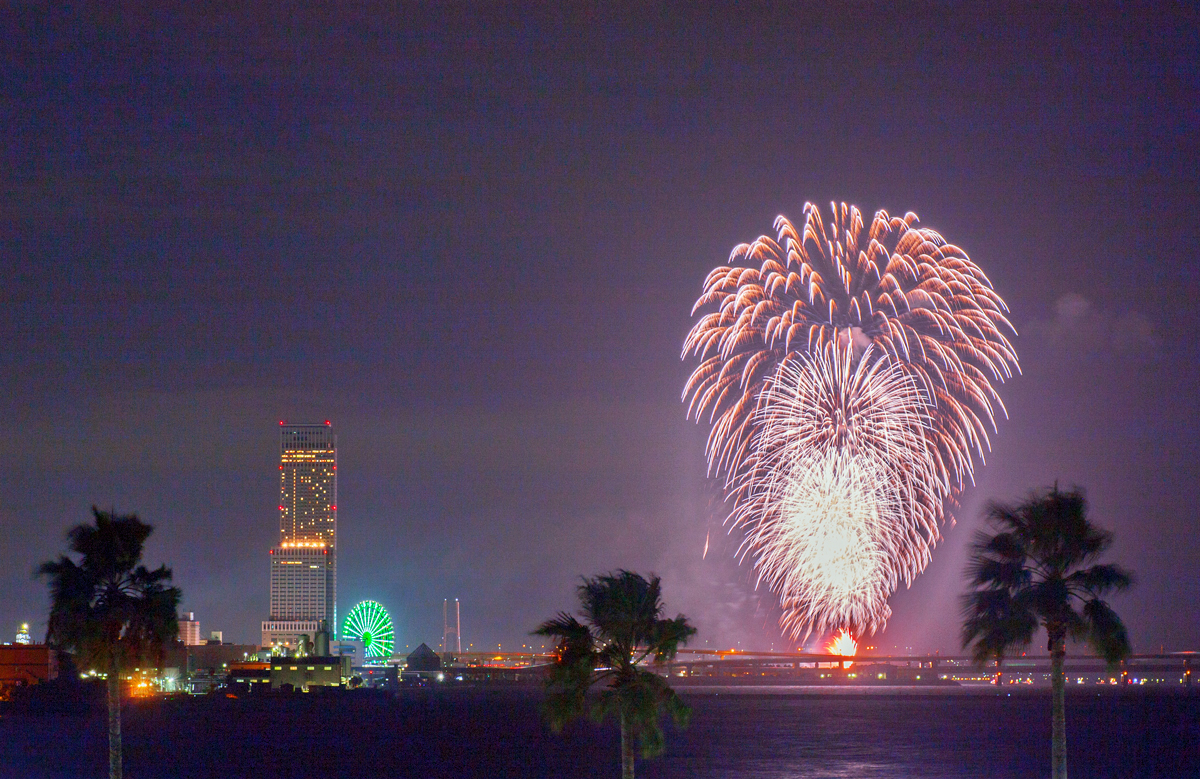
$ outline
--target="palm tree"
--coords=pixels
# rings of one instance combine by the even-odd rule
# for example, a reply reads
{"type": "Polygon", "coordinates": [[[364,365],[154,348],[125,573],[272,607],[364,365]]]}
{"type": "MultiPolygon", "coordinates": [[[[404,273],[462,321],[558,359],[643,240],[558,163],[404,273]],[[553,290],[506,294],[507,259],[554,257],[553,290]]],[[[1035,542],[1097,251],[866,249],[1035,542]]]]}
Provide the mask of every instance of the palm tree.
{"type": "Polygon", "coordinates": [[[142,659],[160,660],[166,644],[177,637],[177,609],[181,590],[169,585],[172,574],[164,565],[152,571],[140,564],[143,544],[154,528],[141,522],[136,515],[119,516],[93,508],[95,524],[80,524],[67,533],[70,550],[81,556],[78,563],[66,556],[42,564],[36,571],[49,579],[52,600],[46,643],[74,652],[81,667],[96,665],[106,669],[109,731],[109,779],[122,778],[122,759],[119,684],[121,668],[142,659]]]}
{"type": "Polygon", "coordinates": [[[1033,494],[1024,502],[1014,506],[993,503],[986,514],[996,534],[979,533],[974,544],[968,572],[972,588],[964,598],[963,647],[971,646],[975,661],[981,665],[994,658],[998,663],[1009,649],[1030,644],[1038,628],[1045,628],[1051,660],[1052,698],[1052,779],[1067,779],[1063,664],[1067,638],[1086,641],[1111,664],[1128,657],[1131,650],[1126,630],[1119,617],[1102,598],[1107,593],[1124,590],[1132,584],[1132,575],[1115,565],[1090,565],[1110,547],[1112,535],[1087,521],[1087,503],[1080,489],[1060,493],[1057,484],[1049,491],[1033,494]]]}
{"type": "Polygon", "coordinates": [[[584,622],[565,612],[544,623],[533,633],[557,639],[556,660],[548,681],[548,694],[545,709],[551,727],[557,731],[585,712],[587,691],[594,685],[604,683],[604,688],[590,709],[591,716],[599,722],[614,714],[620,723],[622,779],[634,778],[634,738],[638,740],[643,757],[651,757],[661,753],[665,742],[658,718],[665,709],[681,727],[686,724],[691,711],[660,674],[644,669],[643,662],[665,663],[673,659],[679,646],[697,632],[681,614],[672,619],[662,619],[663,608],[659,576],[649,579],[621,569],[615,573],[585,579],[578,590],[584,622]]]}

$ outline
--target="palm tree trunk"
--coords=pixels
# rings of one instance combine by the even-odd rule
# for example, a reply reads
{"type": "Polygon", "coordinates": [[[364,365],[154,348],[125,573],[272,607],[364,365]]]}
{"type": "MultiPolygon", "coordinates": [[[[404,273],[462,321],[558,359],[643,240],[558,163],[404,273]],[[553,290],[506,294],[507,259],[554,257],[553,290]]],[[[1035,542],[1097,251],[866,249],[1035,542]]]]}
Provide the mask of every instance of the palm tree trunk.
{"type": "Polygon", "coordinates": [[[108,721],[109,729],[109,779],[122,779],[122,747],[119,678],[119,667],[115,656],[110,658],[108,670],[107,685],[108,721]]]}
{"type": "Polygon", "coordinates": [[[634,779],[634,753],[632,740],[632,736],[626,714],[623,710],[620,715],[621,743],[621,757],[622,779],[634,779]]]}
{"type": "Polygon", "coordinates": [[[1052,779],[1067,779],[1065,719],[1065,680],[1064,676],[1065,636],[1060,629],[1050,632],[1052,700],[1052,779]]]}

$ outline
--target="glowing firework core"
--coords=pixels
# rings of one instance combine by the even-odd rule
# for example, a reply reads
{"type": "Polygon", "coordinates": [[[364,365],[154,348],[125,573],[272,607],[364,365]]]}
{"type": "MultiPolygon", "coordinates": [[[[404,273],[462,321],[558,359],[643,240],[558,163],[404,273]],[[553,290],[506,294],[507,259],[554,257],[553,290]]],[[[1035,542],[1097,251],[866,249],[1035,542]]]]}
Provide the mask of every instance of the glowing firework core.
{"type": "Polygon", "coordinates": [[[829,654],[844,656],[855,656],[857,651],[857,643],[847,631],[843,631],[836,635],[828,646],[827,650],[829,654]]]}

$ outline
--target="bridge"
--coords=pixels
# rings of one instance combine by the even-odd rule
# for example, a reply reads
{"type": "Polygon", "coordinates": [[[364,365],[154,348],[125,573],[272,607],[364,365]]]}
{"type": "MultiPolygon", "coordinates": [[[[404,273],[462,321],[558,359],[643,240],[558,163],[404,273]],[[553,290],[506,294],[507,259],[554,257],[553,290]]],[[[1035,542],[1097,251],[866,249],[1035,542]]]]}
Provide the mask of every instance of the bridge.
{"type": "MultiPolygon", "coordinates": [[[[1017,655],[1005,658],[1001,665],[976,666],[970,656],[931,654],[884,655],[864,654],[853,656],[806,652],[762,652],[758,651],[680,648],[675,659],[661,670],[685,685],[724,684],[753,685],[907,685],[1015,684],[1042,686],[1050,684],[1050,657],[1046,655],[1017,655]]],[[[1082,654],[1068,654],[1063,665],[1068,684],[1147,685],[1193,688],[1200,665],[1200,652],[1136,654],[1116,666],[1110,666],[1100,657],[1082,654]]],[[[556,657],[545,652],[456,652],[444,670],[468,680],[491,681],[532,681],[544,678],[545,669],[556,657]]]]}
{"type": "MultiPolygon", "coordinates": [[[[740,683],[777,684],[906,684],[991,683],[1049,685],[1052,659],[1047,655],[1017,655],[1005,658],[1000,665],[977,666],[970,656],[932,654],[847,656],[824,653],[693,649],[683,648],[669,668],[670,676],[703,681],[734,680],[740,683]]],[[[1064,673],[1070,684],[1181,685],[1191,688],[1200,667],[1200,652],[1135,654],[1113,667],[1094,655],[1068,654],[1064,663],[1064,673]]]]}
{"type": "MultiPolygon", "coordinates": [[[[994,663],[980,668],[969,656],[930,654],[844,656],[829,653],[756,651],[682,648],[663,671],[687,684],[874,684],[878,685],[1001,684],[1049,685],[1050,681],[1050,657],[1046,655],[1018,655],[1005,658],[998,668],[994,663]]],[[[1117,666],[1110,666],[1100,657],[1082,654],[1068,654],[1063,667],[1069,684],[1164,685],[1193,687],[1200,665],[1200,652],[1179,652],[1133,655],[1117,666]]],[[[533,652],[494,652],[456,653],[451,666],[471,678],[529,679],[539,675],[554,659],[553,654],[533,652]]]]}

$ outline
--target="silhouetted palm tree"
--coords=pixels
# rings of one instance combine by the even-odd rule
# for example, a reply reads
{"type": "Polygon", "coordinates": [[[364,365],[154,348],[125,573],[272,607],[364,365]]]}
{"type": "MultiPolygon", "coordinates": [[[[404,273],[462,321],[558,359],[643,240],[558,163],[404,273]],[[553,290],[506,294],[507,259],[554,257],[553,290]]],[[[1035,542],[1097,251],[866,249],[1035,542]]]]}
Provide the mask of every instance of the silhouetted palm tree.
{"type": "Polygon", "coordinates": [[[979,533],[974,544],[968,572],[972,590],[964,597],[963,647],[971,646],[976,663],[1001,659],[1009,649],[1030,644],[1039,627],[1046,629],[1051,660],[1052,698],[1052,778],[1067,779],[1063,664],[1066,638],[1086,641],[1111,664],[1129,656],[1130,646],[1125,626],[1102,597],[1108,593],[1126,589],[1132,582],[1131,574],[1114,565],[1092,565],[1112,543],[1111,534],[1089,523],[1086,501],[1080,489],[1060,493],[1056,484],[1050,491],[1032,494],[1026,501],[1014,506],[991,504],[987,516],[996,534],[979,533]]]}
{"type": "Polygon", "coordinates": [[[691,711],[665,681],[664,677],[643,667],[645,661],[664,663],[673,659],[679,646],[697,632],[682,615],[663,620],[660,579],[654,575],[649,581],[637,574],[622,570],[587,580],[578,589],[584,623],[566,612],[544,623],[533,633],[557,639],[557,660],[550,674],[545,712],[553,729],[557,731],[570,721],[585,713],[587,692],[595,683],[604,686],[589,712],[597,722],[615,714],[620,723],[622,777],[629,779],[634,777],[633,738],[637,739],[644,758],[662,753],[665,741],[659,722],[660,712],[669,712],[679,726],[685,725],[691,711]]]}
{"type": "Polygon", "coordinates": [[[136,515],[118,516],[93,508],[95,525],[82,524],[68,531],[69,550],[81,556],[78,563],[66,556],[42,564],[37,572],[49,578],[52,600],[48,624],[47,643],[74,652],[80,667],[99,666],[107,671],[109,730],[109,779],[121,779],[122,761],[119,684],[121,668],[146,659],[161,661],[162,651],[178,632],[176,611],[181,590],[169,585],[172,573],[164,566],[152,571],[140,564],[143,545],[153,527],[141,522],[136,515]]]}

